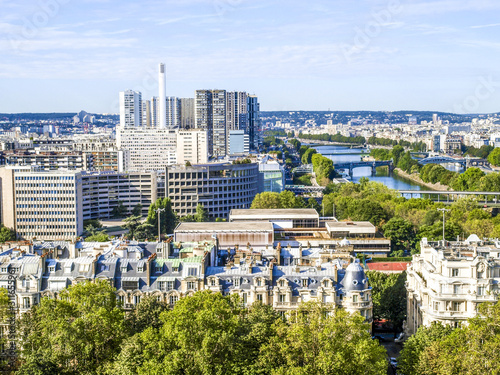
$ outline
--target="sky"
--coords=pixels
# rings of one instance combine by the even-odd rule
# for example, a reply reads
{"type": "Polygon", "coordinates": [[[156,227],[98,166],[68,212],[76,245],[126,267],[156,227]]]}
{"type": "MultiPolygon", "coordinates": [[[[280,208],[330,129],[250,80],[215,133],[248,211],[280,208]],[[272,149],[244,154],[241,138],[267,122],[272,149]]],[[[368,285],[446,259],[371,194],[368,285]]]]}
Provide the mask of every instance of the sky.
{"type": "Polygon", "coordinates": [[[496,0],[159,0],[0,0],[0,113],[35,112],[66,112],[117,113],[119,92],[128,89],[139,90],[146,99],[158,94],[158,63],[165,62],[167,70],[167,96],[193,97],[195,89],[222,89],[248,92],[258,96],[262,110],[422,110],[461,113],[487,113],[500,111],[500,2],[496,0]]]}

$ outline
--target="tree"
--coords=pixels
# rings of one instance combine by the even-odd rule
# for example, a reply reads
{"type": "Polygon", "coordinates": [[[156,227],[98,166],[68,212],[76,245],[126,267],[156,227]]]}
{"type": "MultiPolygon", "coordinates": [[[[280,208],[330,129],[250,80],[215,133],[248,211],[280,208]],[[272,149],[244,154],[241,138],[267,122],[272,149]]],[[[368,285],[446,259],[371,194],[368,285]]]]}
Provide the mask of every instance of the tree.
{"type": "Polygon", "coordinates": [[[281,208],[279,193],[271,192],[263,192],[256,195],[251,205],[251,209],[274,209],[281,208]]]}
{"type": "Polygon", "coordinates": [[[198,204],[196,208],[196,212],[195,217],[196,222],[207,222],[209,218],[208,217],[208,213],[207,211],[202,204],[198,204]]]}
{"type": "Polygon", "coordinates": [[[434,342],[442,339],[449,335],[452,331],[451,326],[444,326],[439,322],[434,322],[429,326],[421,326],[414,335],[409,338],[405,343],[404,347],[398,360],[398,364],[400,367],[403,374],[410,375],[418,375],[422,374],[427,370],[426,366],[421,359],[422,353],[434,342]]]}
{"type": "Polygon", "coordinates": [[[464,173],[459,175],[456,179],[454,179],[451,186],[454,190],[463,191],[475,191],[479,190],[480,183],[481,179],[485,174],[481,169],[474,167],[472,168],[468,168],[464,173]]]}
{"type": "Polygon", "coordinates": [[[98,233],[91,235],[85,238],[85,242],[106,242],[110,240],[109,236],[105,233],[101,232],[98,232],[98,233]]]}
{"type": "Polygon", "coordinates": [[[33,306],[31,310],[20,317],[19,330],[21,342],[21,362],[20,373],[37,373],[44,374],[57,366],[59,372],[66,374],[94,374],[103,373],[103,368],[118,354],[119,348],[127,333],[123,311],[117,304],[114,288],[106,281],[97,280],[93,282],[88,281],[71,286],[60,293],[60,299],[42,298],[38,305],[33,306]]]}
{"type": "Polygon", "coordinates": [[[396,165],[397,166],[401,157],[404,153],[404,149],[402,146],[398,145],[397,145],[393,147],[391,151],[392,156],[394,165],[396,165]]]}
{"type": "Polygon", "coordinates": [[[134,310],[126,315],[126,320],[130,327],[133,334],[142,332],[149,327],[156,329],[160,328],[162,324],[160,318],[161,313],[168,310],[168,303],[158,301],[155,296],[147,296],[142,298],[140,302],[136,306],[134,310]]]}
{"type": "Polygon", "coordinates": [[[128,238],[132,239],[133,238],[135,237],[136,231],[141,224],[141,216],[129,216],[124,220],[124,224],[122,226],[123,228],[128,230],[128,238]]]}
{"type": "Polygon", "coordinates": [[[303,164],[311,164],[312,162],[312,156],[318,152],[316,150],[312,148],[308,148],[303,155],[302,154],[301,160],[303,164]]]}
{"type": "Polygon", "coordinates": [[[162,328],[156,331],[150,328],[141,335],[149,334],[150,340],[144,343],[144,352],[150,353],[145,359],[138,373],[144,373],[228,374],[241,373],[245,363],[246,353],[242,350],[241,339],[241,334],[244,330],[243,310],[237,295],[223,296],[219,293],[213,293],[209,291],[200,291],[189,297],[182,298],[175,304],[174,309],[161,313],[162,328]]]}
{"type": "Polygon", "coordinates": [[[15,241],[16,239],[16,235],[14,230],[6,227],[1,224],[0,225],[0,243],[4,243],[10,241],[15,241]]]}
{"type": "Polygon", "coordinates": [[[495,166],[500,166],[500,148],[496,148],[494,149],[493,149],[487,158],[488,161],[495,166]]]}
{"type": "Polygon", "coordinates": [[[314,197],[310,197],[307,201],[307,207],[312,208],[314,208],[320,215],[321,213],[321,207],[320,205],[314,197]]]}
{"type": "Polygon", "coordinates": [[[128,210],[127,209],[124,205],[122,201],[118,201],[117,204],[118,205],[114,207],[111,212],[111,216],[114,218],[119,218],[123,217],[127,214],[128,210]]]}
{"type": "Polygon", "coordinates": [[[265,373],[272,374],[361,374],[387,374],[386,352],[384,348],[379,345],[377,341],[371,339],[368,325],[359,314],[351,315],[344,310],[338,309],[331,314],[327,313],[326,306],[320,303],[309,302],[300,305],[298,311],[290,313],[288,322],[278,325],[276,336],[272,337],[269,344],[264,344],[261,350],[261,355],[258,359],[265,373]]]}
{"type": "Polygon", "coordinates": [[[132,209],[131,214],[133,216],[142,216],[142,205],[143,204],[139,203],[132,209]]]}
{"type": "Polygon", "coordinates": [[[393,217],[385,224],[384,224],[382,228],[385,236],[391,240],[391,245],[392,251],[405,250],[410,249],[414,244],[416,236],[413,226],[410,222],[400,217],[393,217]]]}
{"type": "Polygon", "coordinates": [[[170,198],[158,198],[155,202],[150,205],[146,222],[152,226],[156,232],[157,231],[158,225],[158,216],[157,209],[165,209],[160,214],[160,232],[164,234],[169,234],[173,232],[178,222],[178,218],[172,208],[172,204],[170,198]]]}

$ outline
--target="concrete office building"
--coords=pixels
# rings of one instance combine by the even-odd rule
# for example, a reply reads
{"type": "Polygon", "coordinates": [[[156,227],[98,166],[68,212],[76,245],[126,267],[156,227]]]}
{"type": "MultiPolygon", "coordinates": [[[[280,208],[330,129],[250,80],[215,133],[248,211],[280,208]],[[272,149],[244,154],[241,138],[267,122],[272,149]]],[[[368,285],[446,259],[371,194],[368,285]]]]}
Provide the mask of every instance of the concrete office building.
{"type": "Polygon", "coordinates": [[[188,162],[192,164],[204,164],[208,162],[208,152],[207,133],[205,130],[192,129],[188,130],[179,130],[177,134],[177,164],[184,164],[188,162]]]}
{"type": "Polygon", "coordinates": [[[258,190],[258,165],[254,163],[244,164],[213,163],[190,166],[189,167],[178,165],[166,168],[165,196],[172,199],[172,209],[180,216],[192,215],[196,213],[196,206],[201,203],[212,218],[227,218],[231,209],[240,208],[249,208],[258,190]]]}
{"type": "Polygon", "coordinates": [[[141,94],[142,93],[130,90],[125,90],[127,91],[120,92],[119,96],[120,102],[120,127],[140,127],[142,122],[141,94]]]}
{"type": "Polygon", "coordinates": [[[130,212],[139,202],[143,207],[143,214],[146,215],[150,204],[156,200],[156,187],[157,183],[155,174],[139,172],[135,173],[68,171],[38,171],[29,167],[9,167],[0,168],[2,210],[1,215],[2,224],[15,230],[19,239],[61,239],[72,240],[83,233],[83,220],[89,219],[110,218],[113,210],[121,201],[130,212]]]}
{"type": "Polygon", "coordinates": [[[154,171],[163,170],[165,166],[177,163],[177,148],[176,144],[177,138],[177,134],[174,129],[166,128],[147,128],[143,127],[137,128],[124,128],[120,126],[116,128],[116,135],[117,147],[128,152],[128,170],[133,171],[154,171]]]}

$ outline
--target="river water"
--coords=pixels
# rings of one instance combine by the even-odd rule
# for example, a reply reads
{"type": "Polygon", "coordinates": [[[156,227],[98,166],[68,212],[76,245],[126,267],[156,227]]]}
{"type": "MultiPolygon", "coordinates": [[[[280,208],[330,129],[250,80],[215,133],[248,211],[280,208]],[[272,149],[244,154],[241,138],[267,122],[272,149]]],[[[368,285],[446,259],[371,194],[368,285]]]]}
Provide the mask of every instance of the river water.
{"type": "MultiPolygon", "coordinates": [[[[389,176],[378,174],[375,176],[371,176],[371,167],[360,167],[353,170],[353,182],[358,182],[361,177],[366,177],[373,181],[380,182],[392,189],[401,190],[421,190],[426,188],[407,180],[401,178],[396,175],[389,176]]],[[[361,156],[360,151],[366,151],[366,149],[351,149],[347,147],[339,146],[315,146],[316,151],[336,162],[354,162],[361,161],[361,156]]]]}

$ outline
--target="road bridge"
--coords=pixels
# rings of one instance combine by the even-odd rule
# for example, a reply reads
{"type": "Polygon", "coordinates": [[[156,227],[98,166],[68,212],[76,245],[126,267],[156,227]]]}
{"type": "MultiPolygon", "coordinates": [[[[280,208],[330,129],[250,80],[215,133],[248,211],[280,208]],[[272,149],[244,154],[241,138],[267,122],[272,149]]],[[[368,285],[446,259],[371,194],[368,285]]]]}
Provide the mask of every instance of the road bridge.
{"type": "Polygon", "coordinates": [[[490,167],[490,163],[485,159],[473,158],[466,157],[466,158],[459,157],[455,158],[450,156],[444,156],[440,155],[440,156],[429,157],[422,159],[418,161],[420,165],[433,164],[450,164],[448,163],[460,164],[466,169],[473,167],[490,167]]]}
{"type": "Polygon", "coordinates": [[[326,187],[322,186],[317,186],[297,185],[285,185],[285,190],[291,191],[296,194],[311,193],[322,193],[326,187]]]}
{"type": "Polygon", "coordinates": [[[349,170],[349,175],[352,179],[353,175],[353,171],[355,168],[366,167],[370,167],[372,170],[372,176],[376,174],[376,168],[382,166],[388,166],[390,175],[394,169],[394,165],[391,159],[386,161],[371,161],[349,162],[334,162],[334,166],[335,170],[349,170]]]}
{"type": "Polygon", "coordinates": [[[454,202],[460,198],[467,197],[471,196],[476,198],[479,203],[484,204],[490,206],[498,206],[500,203],[499,199],[500,195],[500,192],[481,192],[459,191],[442,191],[420,190],[398,190],[397,192],[403,196],[414,198],[423,198],[433,200],[433,201],[445,203],[445,204],[454,202]]]}

